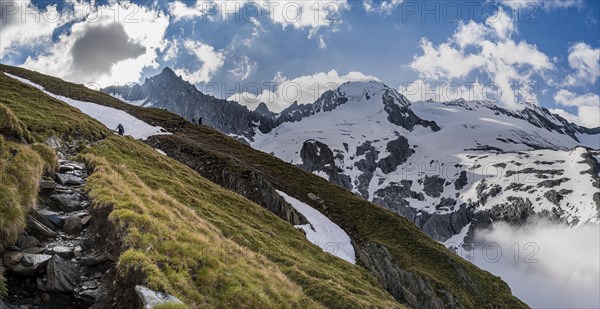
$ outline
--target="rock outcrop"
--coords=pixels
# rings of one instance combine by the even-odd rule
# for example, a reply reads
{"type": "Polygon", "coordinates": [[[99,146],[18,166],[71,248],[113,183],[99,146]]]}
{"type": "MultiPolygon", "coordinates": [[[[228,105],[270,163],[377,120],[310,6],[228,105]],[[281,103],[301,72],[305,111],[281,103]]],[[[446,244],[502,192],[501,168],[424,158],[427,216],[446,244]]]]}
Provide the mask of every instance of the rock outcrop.
{"type": "Polygon", "coordinates": [[[329,176],[329,180],[347,189],[352,189],[350,177],[343,174],[341,170],[336,165],[334,155],[330,148],[325,144],[321,142],[312,140],[309,140],[304,142],[303,146],[300,152],[300,155],[302,159],[302,163],[301,168],[313,172],[324,172],[329,176]]]}
{"type": "MultiPolygon", "coordinates": [[[[435,285],[427,279],[401,268],[392,260],[392,256],[386,248],[380,245],[372,243],[367,243],[356,247],[357,251],[357,258],[377,279],[396,299],[412,308],[423,309],[466,308],[457,301],[457,299],[449,291],[435,285]]],[[[466,276],[465,283],[473,286],[474,293],[477,289],[476,284],[466,276]]]]}
{"type": "Polygon", "coordinates": [[[198,147],[193,152],[185,151],[181,151],[179,145],[161,139],[156,136],[148,138],[147,142],[154,147],[163,151],[168,155],[187,165],[195,170],[204,177],[222,186],[247,198],[267,209],[282,219],[294,225],[301,225],[309,223],[305,217],[297,211],[282,198],[275,190],[272,184],[265,180],[257,171],[233,161],[227,162],[227,160],[216,160],[207,152],[198,147]]]}
{"type": "Polygon", "coordinates": [[[134,288],[142,304],[143,309],[152,309],[160,305],[184,305],[179,299],[174,296],[152,290],[144,286],[139,286],[139,285],[134,288]]]}

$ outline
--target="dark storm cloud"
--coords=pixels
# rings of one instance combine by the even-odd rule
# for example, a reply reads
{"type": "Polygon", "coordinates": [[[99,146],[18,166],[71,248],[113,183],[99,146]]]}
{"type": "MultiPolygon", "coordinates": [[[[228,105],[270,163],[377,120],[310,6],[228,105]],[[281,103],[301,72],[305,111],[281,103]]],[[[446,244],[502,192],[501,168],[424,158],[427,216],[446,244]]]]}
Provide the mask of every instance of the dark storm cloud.
{"type": "Polygon", "coordinates": [[[131,40],[128,36],[121,24],[114,23],[104,26],[96,26],[87,28],[83,35],[76,40],[71,50],[71,54],[73,58],[73,64],[75,69],[79,74],[94,75],[109,72],[112,65],[120,61],[132,58],[136,58],[146,52],[146,48],[140,44],[131,40]]]}

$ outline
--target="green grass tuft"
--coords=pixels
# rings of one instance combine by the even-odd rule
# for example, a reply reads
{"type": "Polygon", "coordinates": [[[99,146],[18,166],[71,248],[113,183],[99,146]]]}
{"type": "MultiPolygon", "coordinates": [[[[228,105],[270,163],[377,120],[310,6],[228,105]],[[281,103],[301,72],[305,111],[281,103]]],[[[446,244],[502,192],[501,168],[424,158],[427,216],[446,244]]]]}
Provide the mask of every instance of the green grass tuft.
{"type": "Polygon", "coordinates": [[[26,127],[13,113],[8,107],[1,103],[0,104],[0,134],[13,139],[20,141],[30,142],[32,140],[31,136],[26,127]]]}
{"type": "Polygon", "coordinates": [[[38,154],[27,146],[6,141],[0,135],[0,252],[5,247],[14,243],[25,227],[25,217],[28,211],[34,208],[38,192],[39,182],[43,173],[44,163],[38,154]]]}
{"type": "Polygon", "coordinates": [[[35,151],[40,157],[44,162],[44,174],[50,174],[54,172],[58,169],[58,161],[56,153],[54,150],[45,144],[41,143],[34,143],[30,148],[35,151]]]}

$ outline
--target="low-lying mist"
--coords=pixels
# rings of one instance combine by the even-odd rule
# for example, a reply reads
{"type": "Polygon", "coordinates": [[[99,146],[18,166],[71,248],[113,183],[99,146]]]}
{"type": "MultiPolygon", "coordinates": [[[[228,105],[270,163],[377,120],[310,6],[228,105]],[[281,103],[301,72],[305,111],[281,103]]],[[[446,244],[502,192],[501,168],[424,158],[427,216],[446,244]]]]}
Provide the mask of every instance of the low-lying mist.
{"type": "Polygon", "coordinates": [[[600,225],[594,224],[572,227],[544,222],[539,222],[523,227],[514,227],[504,223],[496,223],[494,229],[475,231],[475,242],[480,244],[475,250],[467,252],[463,250],[458,253],[478,266],[500,277],[509,284],[514,294],[533,308],[600,308],[600,225]]]}

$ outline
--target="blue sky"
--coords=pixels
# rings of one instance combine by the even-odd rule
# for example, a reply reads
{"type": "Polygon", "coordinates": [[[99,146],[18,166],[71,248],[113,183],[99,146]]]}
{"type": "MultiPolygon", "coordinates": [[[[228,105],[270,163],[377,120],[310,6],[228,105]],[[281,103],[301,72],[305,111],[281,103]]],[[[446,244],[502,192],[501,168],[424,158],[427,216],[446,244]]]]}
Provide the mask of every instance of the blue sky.
{"type": "Polygon", "coordinates": [[[234,99],[252,108],[263,100],[274,110],[280,110],[294,101],[310,103],[325,90],[346,81],[377,79],[400,90],[412,100],[428,99],[443,100],[464,97],[468,99],[492,99],[508,107],[519,108],[524,101],[544,106],[572,121],[588,126],[600,126],[599,78],[600,74],[600,1],[560,0],[530,0],[417,2],[396,0],[377,1],[361,0],[303,1],[238,0],[234,1],[205,0],[180,2],[154,1],[117,2],[113,1],[79,2],[20,0],[1,0],[0,62],[22,66],[78,82],[102,86],[118,83],[140,82],[169,66],[200,89],[220,97],[234,99]]]}

